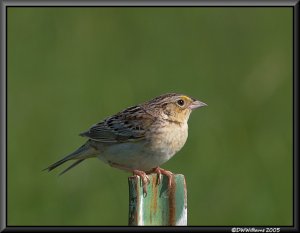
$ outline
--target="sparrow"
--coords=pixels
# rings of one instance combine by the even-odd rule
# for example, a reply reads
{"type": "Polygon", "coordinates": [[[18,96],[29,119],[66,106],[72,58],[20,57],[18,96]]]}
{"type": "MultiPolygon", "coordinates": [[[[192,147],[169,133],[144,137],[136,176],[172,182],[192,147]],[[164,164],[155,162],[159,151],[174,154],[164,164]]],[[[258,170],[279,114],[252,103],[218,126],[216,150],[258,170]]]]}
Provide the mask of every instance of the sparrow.
{"type": "Polygon", "coordinates": [[[177,153],[184,145],[188,136],[188,120],[191,113],[194,110],[208,105],[185,94],[169,93],[159,96],[151,100],[135,106],[129,107],[115,114],[92,126],[86,131],[81,133],[80,136],[87,138],[87,141],[80,147],[72,153],[55,163],[44,169],[50,171],[70,160],[76,161],[59,174],[63,174],[80,163],[87,159],[96,157],[112,167],[133,173],[133,175],[140,177],[143,185],[143,192],[147,194],[146,187],[150,180],[147,174],[154,173],[158,173],[158,185],[161,180],[161,174],[166,175],[169,179],[168,185],[171,186],[173,173],[160,167],[177,153]]]}

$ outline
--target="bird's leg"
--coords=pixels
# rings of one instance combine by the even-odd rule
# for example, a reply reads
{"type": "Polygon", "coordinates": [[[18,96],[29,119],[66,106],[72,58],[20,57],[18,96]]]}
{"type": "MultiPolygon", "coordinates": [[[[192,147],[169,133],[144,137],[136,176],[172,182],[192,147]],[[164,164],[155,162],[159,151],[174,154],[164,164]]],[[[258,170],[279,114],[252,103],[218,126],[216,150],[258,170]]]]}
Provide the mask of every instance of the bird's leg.
{"type": "Polygon", "coordinates": [[[152,172],[152,173],[156,173],[158,176],[158,184],[162,183],[161,182],[161,174],[162,174],[167,176],[169,180],[168,181],[168,187],[170,188],[172,183],[173,173],[164,169],[160,168],[161,167],[157,167],[153,169],[152,172]]]}
{"type": "Polygon", "coordinates": [[[151,183],[150,182],[150,180],[146,173],[143,171],[137,170],[133,170],[122,165],[108,161],[109,165],[112,167],[113,167],[123,170],[127,171],[132,172],[134,176],[139,176],[141,179],[143,187],[143,192],[146,196],[147,194],[147,184],[151,183]]]}

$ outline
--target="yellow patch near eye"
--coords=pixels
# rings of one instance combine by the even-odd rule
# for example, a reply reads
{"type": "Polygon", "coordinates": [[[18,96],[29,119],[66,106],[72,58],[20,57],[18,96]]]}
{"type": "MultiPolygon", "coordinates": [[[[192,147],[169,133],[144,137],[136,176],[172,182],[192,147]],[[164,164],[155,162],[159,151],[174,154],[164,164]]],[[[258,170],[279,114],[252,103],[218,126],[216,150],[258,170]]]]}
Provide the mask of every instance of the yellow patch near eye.
{"type": "Polygon", "coordinates": [[[190,100],[192,99],[187,96],[184,95],[179,97],[186,101],[192,101],[190,100]]]}

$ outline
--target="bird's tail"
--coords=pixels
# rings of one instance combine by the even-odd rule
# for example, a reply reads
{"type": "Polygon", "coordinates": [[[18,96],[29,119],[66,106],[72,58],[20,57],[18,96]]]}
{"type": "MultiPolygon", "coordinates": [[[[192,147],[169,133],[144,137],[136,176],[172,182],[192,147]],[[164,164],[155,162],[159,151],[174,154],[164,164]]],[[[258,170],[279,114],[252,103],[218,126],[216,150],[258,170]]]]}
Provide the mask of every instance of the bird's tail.
{"type": "Polygon", "coordinates": [[[68,155],[62,159],[52,164],[48,167],[44,169],[50,171],[56,168],[66,162],[70,160],[77,160],[67,168],[60,173],[59,175],[61,175],[85,160],[86,159],[92,157],[95,153],[95,149],[91,147],[90,146],[89,141],[72,153],[68,155]]]}

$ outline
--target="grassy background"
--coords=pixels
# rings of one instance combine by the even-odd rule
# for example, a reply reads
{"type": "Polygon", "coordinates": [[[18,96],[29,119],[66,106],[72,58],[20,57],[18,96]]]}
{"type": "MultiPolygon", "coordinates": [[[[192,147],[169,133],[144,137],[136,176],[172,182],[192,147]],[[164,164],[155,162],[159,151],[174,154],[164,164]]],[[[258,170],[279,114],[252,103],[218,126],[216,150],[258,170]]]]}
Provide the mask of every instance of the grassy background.
{"type": "Polygon", "coordinates": [[[128,220],[128,200],[127,173],[114,169],[95,159],[88,160],[64,176],[58,177],[57,172],[48,173],[41,170],[80,146],[85,140],[77,135],[102,119],[132,105],[137,104],[166,92],[177,92],[187,94],[206,102],[209,106],[194,112],[189,121],[189,138],[184,148],[162,167],[186,176],[188,191],[188,225],[292,225],[292,8],[8,8],[8,155],[8,225],[126,225],[128,220]]]}

